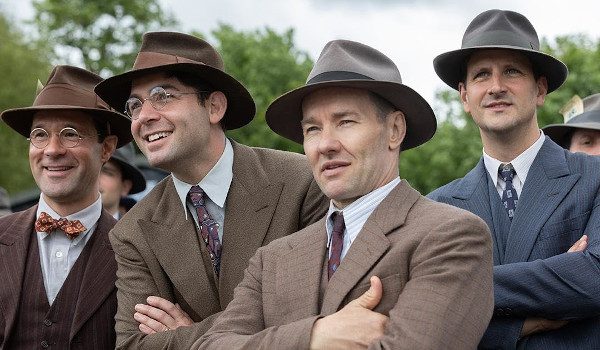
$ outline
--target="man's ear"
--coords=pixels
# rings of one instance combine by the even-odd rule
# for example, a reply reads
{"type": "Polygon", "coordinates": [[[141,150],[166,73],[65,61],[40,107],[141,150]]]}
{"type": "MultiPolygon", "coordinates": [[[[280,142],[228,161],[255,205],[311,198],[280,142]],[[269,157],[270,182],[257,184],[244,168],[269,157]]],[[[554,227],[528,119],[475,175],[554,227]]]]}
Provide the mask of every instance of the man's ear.
{"type": "Polygon", "coordinates": [[[210,123],[213,124],[218,124],[224,116],[227,109],[227,99],[224,93],[220,91],[216,91],[211,93],[207,100],[205,102],[209,115],[210,123]]]}
{"type": "Polygon", "coordinates": [[[118,141],[118,137],[115,135],[108,135],[104,140],[102,143],[102,150],[101,159],[103,164],[107,162],[116,150],[116,146],[118,141]]]}
{"type": "Polygon", "coordinates": [[[404,114],[402,111],[396,110],[388,115],[387,119],[389,134],[389,146],[390,150],[399,149],[405,137],[406,133],[406,122],[404,114]]]}

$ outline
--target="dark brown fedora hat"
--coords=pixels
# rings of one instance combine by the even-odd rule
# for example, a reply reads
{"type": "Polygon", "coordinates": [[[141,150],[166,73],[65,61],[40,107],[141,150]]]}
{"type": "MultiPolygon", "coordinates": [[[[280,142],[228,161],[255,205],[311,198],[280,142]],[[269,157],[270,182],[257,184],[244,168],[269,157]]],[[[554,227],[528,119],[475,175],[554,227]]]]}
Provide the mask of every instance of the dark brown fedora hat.
{"type": "Polygon", "coordinates": [[[405,115],[407,127],[406,135],[402,145],[403,151],[423,144],[433,136],[437,126],[434,112],[424,98],[412,89],[402,83],[400,72],[392,60],[379,51],[361,43],[345,40],[334,40],[326,44],[308,77],[305,85],[289,92],[281,96],[271,103],[266,112],[266,120],[271,129],[282,136],[298,143],[303,143],[303,133],[301,127],[302,111],[301,106],[303,98],[316,90],[328,87],[348,87],[368,90],[387,100],[405,115]]]}
{"type": "Polygon", "coordinates": [[[132,187],[128,194],[136,194],[146,189],[146,180],[143,174],[135,164],[135,152],[133,144],[132,142],[120,148],[117,148],[109,160],[116,162],[120,166],[123,178],[124,179],[132,180],[132,187]]]}
{"type": "Polygon", "coordinates": [[[564,111],[565,123],[563,124],[554,124],[548,125],[542,128],[543,132],[559,145],[564,146],[566,135],[576,129],[585,129],[600,130],[600,93],[581,99],[576,95],[573,99],[578,99],[580,103],[576,103],[572,107],[564,111]]]}
{"type": "Polygon", "coordinates": [[[110,123],[109,133],[118,137],[117,148],[132,141],[131,122],[128,117],[111,109],[109,105],[98,97],[94,92],[94,86],[103,80],[100,76],[81,68],[64,65],[59,65],[54,68],[49,77],[46,84],[37,95],[31,107],[18,108],[5,110],[0,116],[3,121],[9,126],[25,137],[30,137],[32,119],[37,112],[45,110],[77,110],[85,113],[102,123],[106,122],[110,123]]]}
{"type": "Polygon", "coordinates": [[[537,32],[526,17],[517,12],[494,9],[483,12],[475,17],[466,30],[463,37],[461,49],[444,53],[436,57],[433,62],[436,73],[447,85],[454,89],[458,89],[458,85],[464,77],[464,63],[474,51],[484,49],[505,49],[518,51],[526,55],[530,60],[534,69],[541,75],[546,77],[548,84],[548,93],[558,89],[567,78],[568,70],[564,63],[550,55],[541,52],[537,32]]]}
{"type": "Polygon", "coordinates": [[[174,32],[150,32],[143,35],[141,48],[131,71],[120,74],[107,79],[96,86],[95,92],[111,105],[114,109],[124,110],[126,101],[130,96],[132,79],[155,72],[183,72],[197,76],[211,85],[215,90],[223,92],[228,99],[227,108],[223,121],[225,129],[234,129],[246,125],[255,117],[255,104],[250,94],[242,84],[224,71],[224,66],[221,56],[212,46],[202,39],[186,34],[174,32]]]}

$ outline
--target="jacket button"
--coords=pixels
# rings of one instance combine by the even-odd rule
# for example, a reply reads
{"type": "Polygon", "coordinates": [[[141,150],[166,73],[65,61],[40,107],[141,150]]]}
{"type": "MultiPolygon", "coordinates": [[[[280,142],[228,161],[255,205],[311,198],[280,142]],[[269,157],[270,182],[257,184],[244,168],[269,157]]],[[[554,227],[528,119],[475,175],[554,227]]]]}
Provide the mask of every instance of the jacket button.
{"type": "Polygon", "coordinates": [[[50,320],[49,319],[45,319],[44,321],[44,325],[49,327],[50,326],[54,323],[50,320]]]}
{"type": "Polygon", "coordinates": [[[44,340],[44,341],[41,342],[41,347],[45,349],[49,347],[49,343],[48,342],[44,340]]]}

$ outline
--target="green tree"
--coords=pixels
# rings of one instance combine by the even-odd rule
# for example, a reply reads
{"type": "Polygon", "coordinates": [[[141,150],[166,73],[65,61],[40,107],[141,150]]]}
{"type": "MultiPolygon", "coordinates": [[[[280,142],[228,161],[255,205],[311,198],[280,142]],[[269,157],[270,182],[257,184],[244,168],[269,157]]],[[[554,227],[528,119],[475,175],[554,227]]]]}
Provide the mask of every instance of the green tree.
{"type": "MultiPolygon", "coordinates": [[[[400,167],[401,176],[407,179],[416,189],[425,194],[457,178],[464,176],[478,161],[481,156],[482,146],[478,129],[469,115],[464,112],[458,94],[455,90],[446,89],[437,93],[435,110],[438,118],[438,129],[435,136],[426,144],[401,154],[400,167]]],[[[546,39],[542,39],[542,51],[551,54],[565,63],[569,69],[568,79],[560,88],[548,95],[543,106],[538,109],[538,120],[540,127],[553,123],[563,123],[563,116],[557,111],[576,93],[582,98],[591,94],[600,92],[600,73],[598,62],[600,62],[600,40],[595,41],[584,35],[567,35],[558,37],[552,42],[546,39]]]]}
{"type": "MultiPolygon", "coordinates": [[[[13,20],[4,16],[2,11],[0,15],[0,36],[2,40],[0,47],[0,60],[5,68],[0,89],[0,111],[12,108],[30,106],[35,98],[36,88],[38,79],[44,82],[51,70],[45,44],[28,38],[18,30],[13,20]]],[[[0,173],[0,186],[6,188],[9,193],[13,194],[36,186],[31,175],[28,159],[28,141],[5,124],[0,122],[0,158],[3,164],[0,173]]]]}
{"type": "Polygon", "coordinates": [[[110,76],[130,69],[134,61],[142,35],[147,31],[164,30],[174,27],[177,23],[172,14],[161,7],[158,0],[34,0],[35,17],[33,21],[42,39],[47,41],[54,49],[56,60],[62,64],[83,65],[88,69],[104,76],[110,76]]]}
{"type": "Polygon", "coordinates": [[[235,30],[229,25],[222,24],[216,29],[211,32],[218,42],[215,46],[223,58],[226,71],[244,84],[254,98],[257,108],[256,116],[250,124],[242,128],[230,131],[226,134],[234,139],[248,145],[302,152],[302,146],[292,142],[279,136],[269,129],[264,117],[267,107],[275,98],[288,91],[304,84],[313,64],[307,53],[297,50],[294,45],[293,40],[294,33],[291,28],[281,35],[268,28],[244,32],[235,30]]]}

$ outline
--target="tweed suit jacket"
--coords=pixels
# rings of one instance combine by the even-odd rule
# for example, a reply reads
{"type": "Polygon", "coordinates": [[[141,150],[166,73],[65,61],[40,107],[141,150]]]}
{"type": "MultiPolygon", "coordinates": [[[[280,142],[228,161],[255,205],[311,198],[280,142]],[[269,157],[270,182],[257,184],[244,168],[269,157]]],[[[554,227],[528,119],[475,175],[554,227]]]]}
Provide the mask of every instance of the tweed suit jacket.
{"type": "Polygon", "coordinates": [[[488,230],[484,222],[471,213],[429,200],[422,196],[405,181],[401,182],[379,205],[368,219],[334,274],[321,295],[320,290],[328,254],[325,218],[301,231],[273,242],[256,253],[245,273],[244,279],[236,289],[234,299],[207,333],[192,349],[277,349],[308,349],[313,325],[317,318],[333,314],[368,290],[370,276],[377,275],[382,279],[383,297],[374,310],[390,317],[383,337],[371,343],[368,349],[474,349],[479,341],[492,314],[493,305],[491,243],[488,230]]]}
{"type": "Polygon", "coordinates": [[[495,314],[479,347],[484,349],[600,349],[600,262],[600,157],[588,156],[582,153],[573,154],[546,138],[530,169],[523,187],[512,224],[508,220],[494,183],[490,178],[481,159],[475,168],[464,177],[434,191],[427,197],[471,211],[485,220],[490,228],[494,245],[494,272],[495,314]],[[567,325],[557,330],[536,334],[518,339],[525,318],[531,316],[570,321],[567,325]],[[570,246],[584,234],[589,236],[588,247],[584,252],[566,253],[570,246]]]}
{"type": "MultiPolygon", "coordinates": [[[[76,348],[74,340],[78,343],[79,348],[88,349],[113,349],[115,344],[114,317],[116,309],[116,289],[115,284],[117,267],[113,252],[108,239],[108,233],[116,221],[110,214],[103,210],[94,234],[99,236],[96,239],[83,276],[78,299],[74,301],[76,305],[72,324],[54,323],[55,327],[68,327],[70,331],[71,347],[76,348]],[[98,344],[110,343],[110,347],[102,347],[98,344]]],[[[0,282],[0,340],[0,348],[8,350],[4,345],[14,328],[21,295],[29,244],[31,239],[36,239],[34,225],[37,209],[37,205],[24,211],[0,217],[0,282]]]]}
{"type": "Polygon", "coordinates": [[[118,260],[118,309],[116,318],[117,346],[123,349],[187,349],[211,326],[216,315],[224,309],[233,297],[233,289],[241,280],[248,261],[259,247],[275,239],[294,232],[318,220],[328,210],[328,201],[316,184],[305,156],[295,153],[248,147],[232,141],[234,151],[233,178],[226,202],[220,276],[215,289],[212,271],[207,272],[202,257],[206,249],[199,239],[191,214],[185,219],[181,203],[177,196],[171,175],[161,182],[117,223],[110,236],[118,260]],[[146,303],[146,298],[151,295],[157,295],[180,305],[196,323],[192,326],[145,336],[138,328],[139,323],[133,319],[135,304],[146,303]]]}

